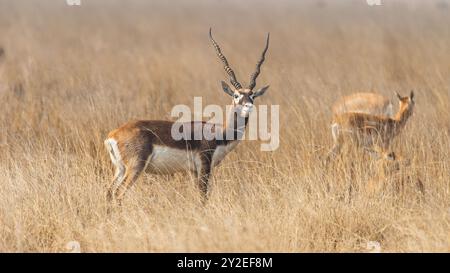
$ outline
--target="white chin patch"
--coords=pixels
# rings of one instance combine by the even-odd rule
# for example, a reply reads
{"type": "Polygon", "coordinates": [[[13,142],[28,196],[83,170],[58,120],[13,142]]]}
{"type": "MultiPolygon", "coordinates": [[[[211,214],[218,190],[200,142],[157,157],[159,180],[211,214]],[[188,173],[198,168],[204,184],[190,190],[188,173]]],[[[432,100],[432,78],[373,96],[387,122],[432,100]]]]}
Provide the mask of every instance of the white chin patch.
{"type": "Polygon", "coordinates": [[[252,109],[245,109],[241,111],[241,117],[246,117],[250,114],[251,110],[252,109]]]}

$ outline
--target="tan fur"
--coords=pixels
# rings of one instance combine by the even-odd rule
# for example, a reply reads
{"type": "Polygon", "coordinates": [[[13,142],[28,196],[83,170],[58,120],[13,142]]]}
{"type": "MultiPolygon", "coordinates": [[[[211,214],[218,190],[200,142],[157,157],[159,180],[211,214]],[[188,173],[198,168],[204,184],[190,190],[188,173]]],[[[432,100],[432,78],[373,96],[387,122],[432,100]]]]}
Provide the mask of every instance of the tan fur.
{"type": "Polygon", "coordinates": [[[381,152],[381,155],[375,163],[376,164],[375,168],[375,172],[373,178],[368,181],[366,185],[365,190],[368,195],[375,195],[381,192],[385,188],[388,181],[399,171],[401,167],[409,165],[409,162],[405,161],[402,157],[397,155],[393,152],[381,152]]]}
{"type": "Polygon", "coordinates": [[[229,66],[218,44],[214,41],[210,30],[210,38],[219,58],[225,65],[225,70],[229,76],[234,88],[222,81],[222,87],[224,92],[232,97],[232,104],[233,110],[224,127],[215,124],[198,121],[182,123],[175,123],[170,121],[156,120],[143,120],[131,121],[112,131],[108,135],[105,144],[116,170],[113,180],[109,187],[107,197],[111,199],[115,198],[120,201],[129,187],[135,182],[144,170],[155,174],[170,174],[178,172],[193,172],[197,177],[198,184],[204,201],[207,197],[209,178],[213,168],[219,164],[229,152],[233,150],[242,138],[249,120],[248,116],[253,108],[253,102],[255,98],[264,94],[268,86],[263,87],[253,92],[253,90],[268,48],[269,38],[268,35],[263,53],[257,64],[256,70],[251,77],[251,85],[247,88],[242,88],[233,71],[229,66]],[[176,129],[181,127],[185,135],[179,139],[174,139],[172,132],[173,125],[177,125],[176,129]],[[204,131],[213,132],[212,139],[203,135],[204,131]],[[201,140],[195,137],[201,135],[201,140]],[[211,130],[202,130],[206,127],[211,130]]]}
{"type": "Polygon", "coordinates": [[[358,113],[364,113],[374,115],[392,117],[392,104],[390,100],[384,96],[379,94],[373,93],[366,93],[362,92],[360,93],[355,93],[344,97],[340,99],[334,104],[332,108],[333,116],[337,116],[342,114],[351,112],[358,113]]]}
{"type": "Polygon", "coordinates": [[[399,101],[399,109],[397,113],[393,118],[382,116],[363,113],[343,113],[335,116],[333,120],[332,129],[334,144],[334,146],[330,154],[336,154],[344,143],[352,143],[358,146],[374,150],[387,151],[394,137],[398,135],[405,125],[410,116],[412,115],[414,107],[414,95],[412,91],[409,97],[402,97],[398,95],[399,101]]]}
{"type": "Polygon", "coordinates": [[[399,156],[393,152],[382,152],[380,158],[375,163],[375,172],[373,178],[368,181],[365,187],[365,191],[368,196],[377,196],[386,190],[389,189],[393,190],[396,194],[400,193],[410,186],[414,189],[422,194],[426,193],[424,186],[420,178],[415,178],[407,172],[401,170],[407,168],[411,164],[410,160],[405,159],[401,156],[399,156]]]}

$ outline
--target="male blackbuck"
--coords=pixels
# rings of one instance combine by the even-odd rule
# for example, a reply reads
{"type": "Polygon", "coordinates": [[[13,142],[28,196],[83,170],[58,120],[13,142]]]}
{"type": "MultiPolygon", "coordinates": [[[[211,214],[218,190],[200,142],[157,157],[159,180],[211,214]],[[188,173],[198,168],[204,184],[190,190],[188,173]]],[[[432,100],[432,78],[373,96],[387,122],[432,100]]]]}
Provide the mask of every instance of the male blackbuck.
{"type": "Polygon", "coordinates": [[[374,151],[387,151],[392,141],[404,127],[408,119],[412,115],[415,103],[413,90],[409,96],[403,97],[396,93],[399,100],[399,109],[394,117],[390,117],[375,115],[364,113],[346,112],[334,116],[331,128],[334,144],[333,148],[330,152],[328,159],[338,153],[345,142],[352,142],[356,145],[374,151]]]}
{"type": "Polygon", "coordinates": [[[345,113],[352,112],[359,113],[363,113],[382,116],[391,117],[393,116],[393,106],[390,100],[386,97],[380,94],[367,92],[360,93],[355,93],[344,97],[340,99],[332,106],[333,117],[345,113]]]}
{"type": "Polygon", "coordinates": [[[223,81],[221,83],[224,92],[232,97],[232,110],[224,126],[200,121],[195,121],[176,124],[176,122],[157,120],[143,120],[131,121],[109,133],[105,143],[111,159],[116,169],[115,175],[108,191],[108,200],[115,198],[120,201],[129,187],[135,182],[143,171],[156,174],[170,174],[178,172],[191,172],[195,174],[204,200],[206,200],[208,193],[208,183],[212,169],[220,163],[228,153],[234,149],[244,135],[255,98],[264,94],[269,86],[253,91],[269,45],[269,34],[267,35],[266,44],[260,59],[257,63],[255,72],[250,76],[250,84],[244,89],[237,79],[234,72],[229,65],[219,46],[213,38],[210,29],[209,36],[219,59],[224,63],[224,68],[230,79],[233,88],[223,81]],[[181,139],[175,138],[172,134],[173,127],[181,128],[185,134],[181,139]],[[203,134],[204,130],[214,132],[213,137],[204,138],[203,134]],[[200,132],[201,139],[194,138],[200,132]]]}

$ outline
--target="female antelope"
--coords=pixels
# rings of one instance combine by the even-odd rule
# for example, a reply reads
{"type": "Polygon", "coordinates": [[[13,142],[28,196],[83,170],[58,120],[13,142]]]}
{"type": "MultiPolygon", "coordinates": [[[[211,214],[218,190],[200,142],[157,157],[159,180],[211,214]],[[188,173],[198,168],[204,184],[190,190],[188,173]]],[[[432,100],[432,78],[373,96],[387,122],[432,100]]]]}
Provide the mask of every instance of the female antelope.
{"type": "Polygon", "coordinates": [[[256,91],[252,91],[256,85],[256,80],[260,72],[260,68],[264,61],[269,43],[269,35],[267,35],[266,44],[260,59],[257,64],[255,72],[251,76],[250,83],[247,88],[243,88],[236,78],[220,48],[213,38],[210,29],[209,36],[219,58],[223,62],[225,71],[230,76],[230,81],[234,88],[221,81],[223,91],[232,97],[232,104],[233,110],[225,126],[198,121],[176,124],[175,122],[159,120],[139,120],[129,122],[108,134],[105,144],[116,169],[115,175],[108,191],[108,199],[116,198],[120,202],[129,187],[136,181],[141,173],[145,170],[151,173],[160,174],[167,174],[190,171],[197,176],[198,184],[205,201],[208,193],[208,182],[212,168],[218,165],[230,151],[234,149],[244,134],[255,98],[264,94],[269,86],[263,87],[256,91]],[[215,137],[206,139],[195,140],[196,130],[201,130],[201,136],[205,128],[213,132],[215,137]],[[182,128],[183,132],[191,132],[180,140],[175,139],[172,135],[172,129],[174,125],[182,128]]]}
{"type": "Polygon", "coordinates": [[[410,116],[412,115],[415,103],[413,90],[411,91],[410,96],[404,97],[397,94],[399,101],[399,109],[397,113],[393,118],[389,117],[374,115],[363,113],[346,112],[335,116],[331,127],[334,145],[328,157],[333,156],[340,151],[341,147],[344,142],[353,141],[356,145],[376,151],[374,148],[379,148],[383,151],[387,151],[394,137],[398,135],[405,125],[410,116]]]}
{"type": "Polygon", "coordinates": [[[388,187],[389,187],[398,193],[403,190],[408,186],[413,186],[413,189],[422,194],[425,192],[425,187],[422,181],[419,177],[415,177],[408,172],[399,172],[402,168],[410,166],[411,162],[408,158],[406,161],[403,157],[391,152],[382,151],[376,155],[375,168],[372,178],[368,180],[365,186],[365,190],[368,195],[371,196],[378,194],[388,187]]]}
{"type": "Polygon", "coordinates": [[[374,115],[378,115],[382,116],[391,117],[393,116],[393,107],[391,101],[383,95],[374,93],[365,92],[361,93],[355,93],[344,97],[340,99],[332,106],[333,117],[341,114],[350,112],[363,113],[374,115]]]}

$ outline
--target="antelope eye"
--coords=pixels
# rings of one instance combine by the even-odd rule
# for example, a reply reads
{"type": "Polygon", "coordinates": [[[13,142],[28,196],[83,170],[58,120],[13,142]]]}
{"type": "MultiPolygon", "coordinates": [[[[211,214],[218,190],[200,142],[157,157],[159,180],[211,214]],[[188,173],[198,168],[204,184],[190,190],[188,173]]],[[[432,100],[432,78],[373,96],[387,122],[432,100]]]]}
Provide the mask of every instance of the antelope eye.
{"type": "Polygon", "coordinates": [[[237,99],[239,98],[239,95],[238,94],[234,94],[234,98],[237,99]]]}

